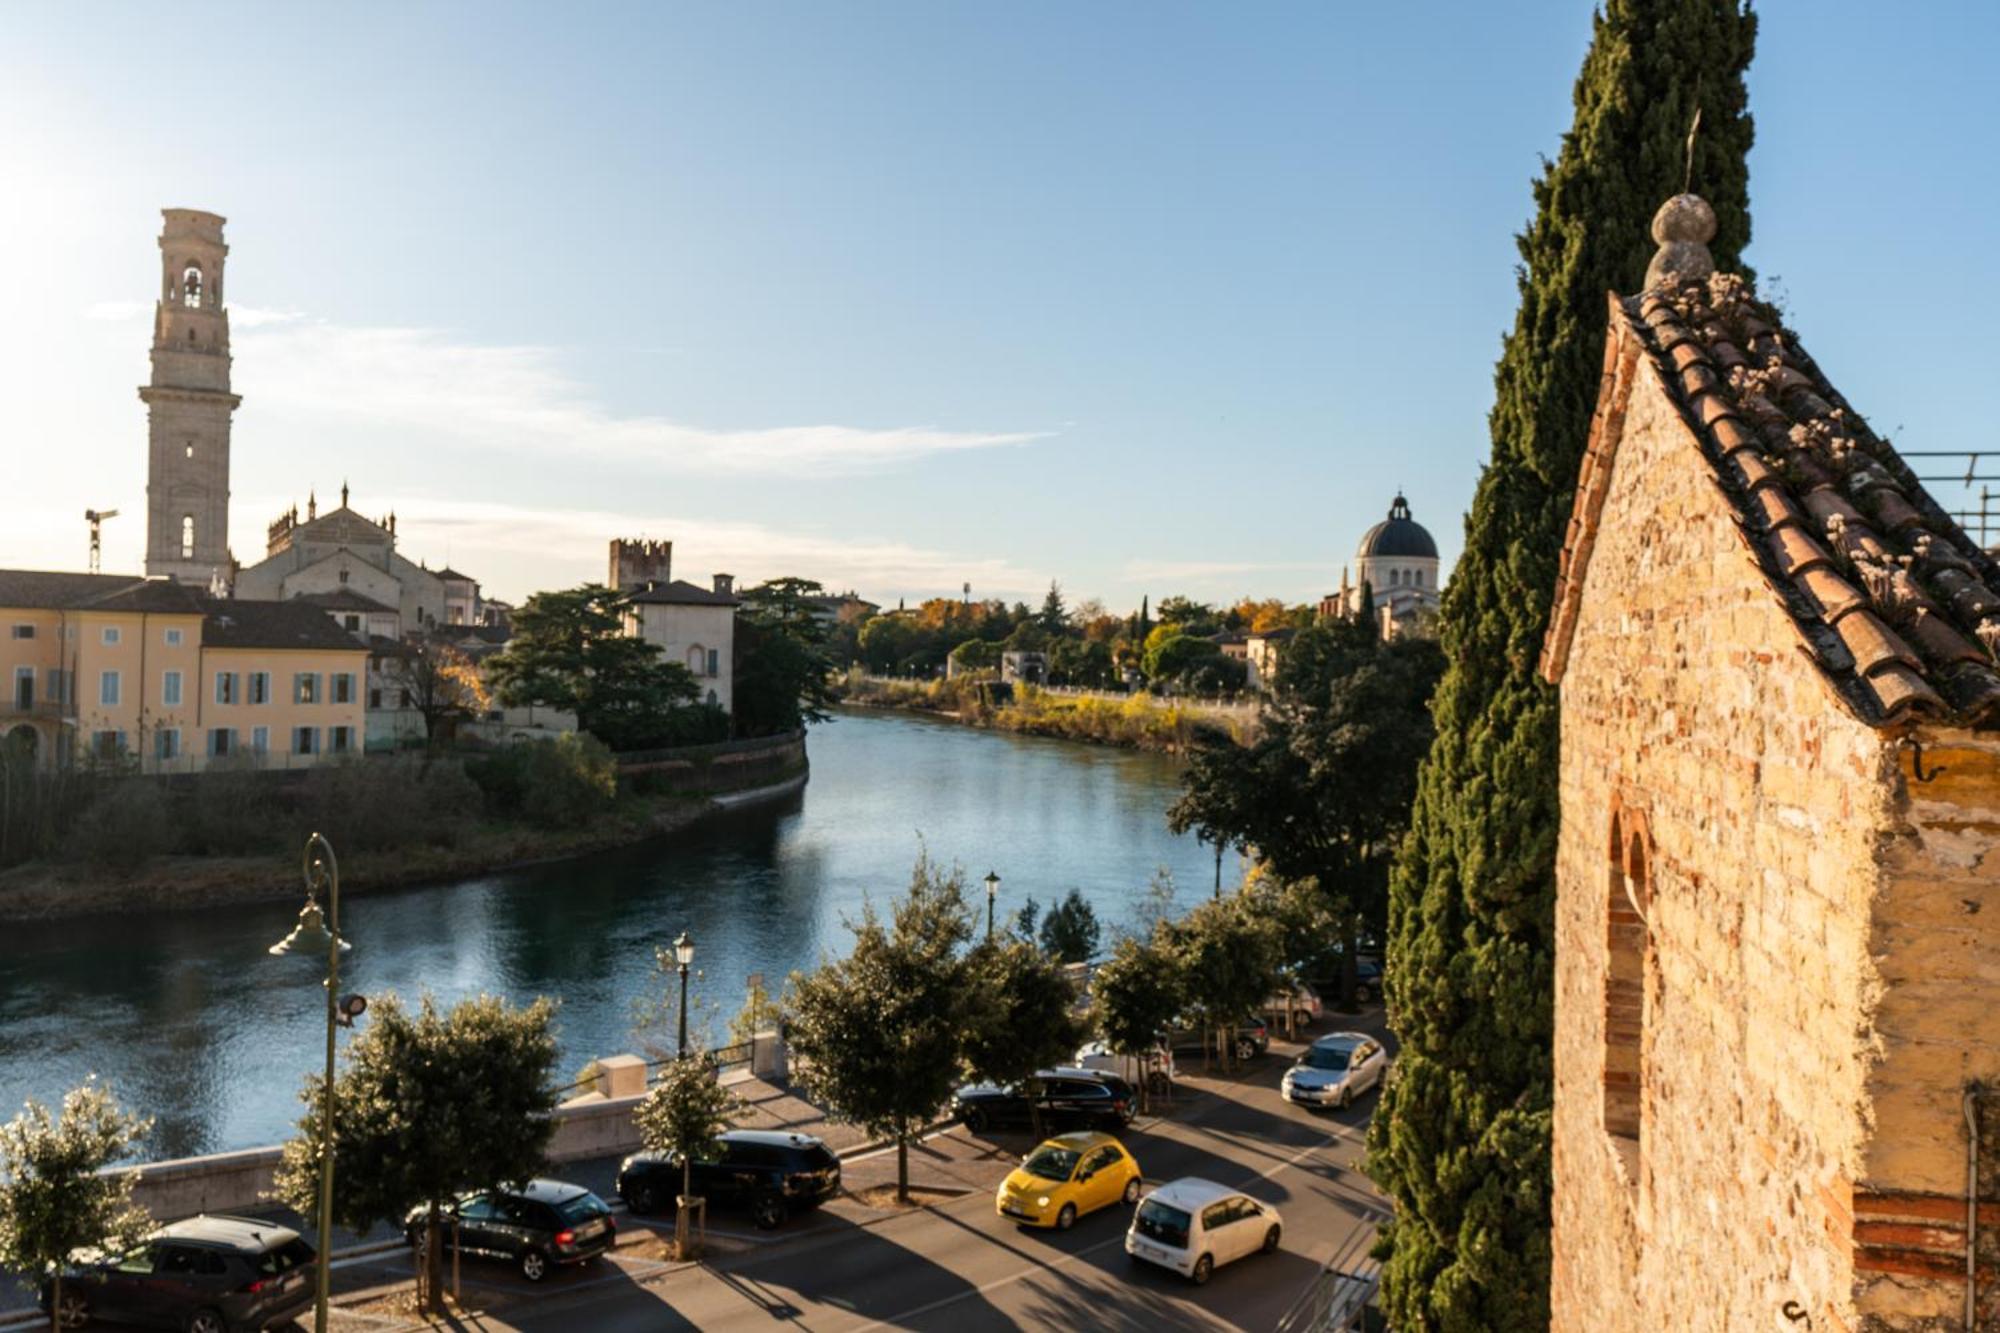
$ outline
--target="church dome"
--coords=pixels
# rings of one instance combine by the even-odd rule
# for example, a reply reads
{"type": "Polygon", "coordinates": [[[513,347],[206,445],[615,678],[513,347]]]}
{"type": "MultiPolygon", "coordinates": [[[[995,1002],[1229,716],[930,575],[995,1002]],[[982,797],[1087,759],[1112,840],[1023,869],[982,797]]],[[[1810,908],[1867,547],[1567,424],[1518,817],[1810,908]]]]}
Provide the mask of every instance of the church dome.
{"type": "Polygon", "coordinates": [[[1412,519],[1407,500],[1399,493],[1395,498],[1386,520],[1371,527],[1361,540],[1356,555],[1362,559],[1385,558],[1414,558],[1437,559],[1438,553],[1434,541],[1426,529],[1412,519]]]}

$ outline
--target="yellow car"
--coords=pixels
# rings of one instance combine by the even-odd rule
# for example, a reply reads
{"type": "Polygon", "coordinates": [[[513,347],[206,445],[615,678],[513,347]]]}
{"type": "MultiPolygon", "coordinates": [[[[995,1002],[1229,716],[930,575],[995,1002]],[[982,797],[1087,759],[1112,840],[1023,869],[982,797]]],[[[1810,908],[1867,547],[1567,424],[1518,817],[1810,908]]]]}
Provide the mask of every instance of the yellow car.
{"type": "Polygon", "coordinates": [[[1068,1230],[1080,1215],[1120,1202],[1130,1206],[1137,1203],[1142,1186],[1139,1166],[1118,1140],[1103,1133],[1077,1132],[1058,1136],[1042,1143],[1001,1185],[995,1198],[998,1215],[1024,1225],[1068,1230]]]}

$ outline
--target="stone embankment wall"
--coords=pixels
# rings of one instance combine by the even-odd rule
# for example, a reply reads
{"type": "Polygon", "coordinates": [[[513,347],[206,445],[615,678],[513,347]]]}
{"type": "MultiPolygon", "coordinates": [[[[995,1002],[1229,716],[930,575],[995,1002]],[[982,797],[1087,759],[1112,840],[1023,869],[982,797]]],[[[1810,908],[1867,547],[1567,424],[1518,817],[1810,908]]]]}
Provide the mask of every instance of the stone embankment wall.
{"type": "Polygon", "coordinates": [[[717,796],[769,787],[805,773],[808,764],[804,731],[795,734],[665,750],[624,752],[619,757],[619,771],[623,779],[642,781],[648,789],[661,793],[717,796]]]}
{"type": "Polygon", "coordinates": [[[1866,1001],[1880,991],[1870,951],[1878,843],[1892,820],[1893,751],[1834,701],[1778,600],[1750,563],[1734,517],[1666,395],[1643,381],[1633,389],[1564,675],[1558,922],[1553,1324],[1559,1330],[1755,1329],[1853,1326],[1852,1186],[1861,1165],[1870,1042],[1866,1001]]]}
{"type": "MultiPolygon", "coordinates": [[[[133,1196],[156,1220],[165,1221],[202,1213],[228,1212],[270,1203],[282,1149],[276,1145],[147,1164],[130,1169],[139,1175],[133,1196]]],[[[644,1062],[628,1056],[607,1058],[598,1063],[619,1070],[615,1076],[600,1079],[600,1090],[565,1102],[554,1112],[555,1130],[547,1155],[551,1165],[621,1155],[641,1147],[633,1112],[645,1094],[644,1062]]],[[[786,1069],[783,1044],[776,1032],[762,1032],[753,1039],[750,1067],[723,1073],[724,1085],[756,1078],[782,1081],[786,1069]]]]}

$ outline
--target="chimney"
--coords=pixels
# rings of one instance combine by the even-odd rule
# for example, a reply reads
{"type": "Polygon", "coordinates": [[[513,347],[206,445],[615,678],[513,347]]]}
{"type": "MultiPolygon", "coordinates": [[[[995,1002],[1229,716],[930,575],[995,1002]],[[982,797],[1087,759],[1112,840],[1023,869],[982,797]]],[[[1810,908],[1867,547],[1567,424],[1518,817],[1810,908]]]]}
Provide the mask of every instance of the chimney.
{"type": "Polygon", "coordinates": [[[717,573],[712,576],[714,591],[719,594],[728,595],[733,595],[733,575],[728,573],[717,573]]]}

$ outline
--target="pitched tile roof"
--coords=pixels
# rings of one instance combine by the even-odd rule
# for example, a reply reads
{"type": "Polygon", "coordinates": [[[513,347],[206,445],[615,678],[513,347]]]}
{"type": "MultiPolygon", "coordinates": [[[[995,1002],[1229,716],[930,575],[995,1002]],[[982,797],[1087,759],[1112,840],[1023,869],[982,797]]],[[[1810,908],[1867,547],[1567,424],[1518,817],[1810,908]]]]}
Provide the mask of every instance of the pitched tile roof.
{"type": "Polygon", "coordinates": [[[304,649],[365,653],[369,649],[354,635],[341,628],[327,612],[300,599],[289,601],[211,600],[205,602],[207,612],[203,628],[203,646],[230,648],[304,649]]]}
{"type": "Polygon", "coordinates": [[[1612,297],[1605,375],[1567,539],[1541,670],[1549,681],[1560,680],[1634,375],[1655,373],[1701,448],[1717,484],[1734,509],[1746,550],[1791,616],[1807,651],[1842,700],[1865,722],[1880,728],[1922,716],[1972,726],[2000,724],[2000,568],[1930,496],[1895,450],[1841,397],[1772,310],[1736,275],[1717,274],[1632,298],[1612,297]]]}
{"type": "Polygon", "coordinates": [[[294,599],[322,609],[382,613],[394,612],[397,608],[384,604],[353,589],[344,587],[326,592],[297,594],[294,599]]]}
{"type": "Polygon", "coordinates": [[[135,575],[113,575],[52,571],[0,569],[0,607],[51,610],[76,608],[85,602],[108,596],[143,583],[144,579],[135,575]]]}
{"type": "Polygon", "coordinates": [[[643,604],[672,604],[726,606],[732,607],[741,605],[741,599],[731,594],[719,593],[679,579],[664,583],[651,583],[630,595],[630,601],[643,604]]]}

